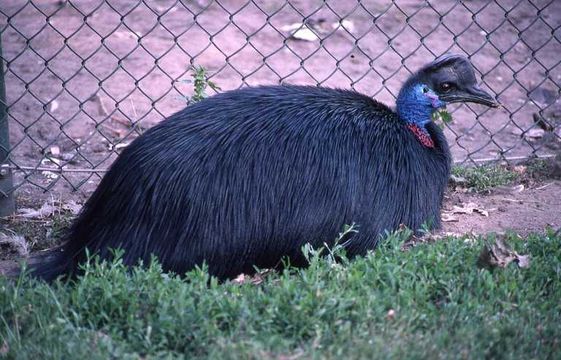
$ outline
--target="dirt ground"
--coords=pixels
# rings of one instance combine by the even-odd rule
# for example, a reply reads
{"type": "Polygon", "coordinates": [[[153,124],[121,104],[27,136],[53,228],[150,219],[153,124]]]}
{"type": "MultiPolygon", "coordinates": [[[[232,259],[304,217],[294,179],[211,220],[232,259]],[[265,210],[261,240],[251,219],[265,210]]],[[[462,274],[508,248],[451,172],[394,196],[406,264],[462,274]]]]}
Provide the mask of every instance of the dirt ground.
{"type": "Polygon", "coordinates": [[[444,207],[444,212],[453,212],[454,207],[464,208],[469,204],[477,205],[477,208],[488,212],[488,217],[475,211],[470,214],[455,213],[452,217],[458,221],[443,222],[442,232],[447,233],[461,234],[472,233],[478,235],[484,235],[490,233],[503,233],[509,231],[514,231],[523,236],[532,233],[539,233],[550,227],[554,229],[561,229],[561,181],[551,179],[529,185],[515,184],[492,190],[489,194],[465,193],[452,192],[448,194],[444,207]]]}
{"type": "MultiPolygon", "coordinates": [[[[445,52],[467,53],[479,73],[483,87],[496,94],[504,108],[491,110],[475,105],[452,107],[454,122],[445,129],[455,160],[496,158],[500,154],[509,157],[526,157],[534,151],[539,155],[556,154],[561,146],[561,105],[559,101],[561,78],[561,1],[476,0],[468,1],[447,0],[426,2],[411,0],[318,1],[286,0],[223,0],[219,2],[206,0],[112,1],[88,0],[69,2],[57,0],[2,0],[0,4],[0,21],[9,117],[12,165],[19,167],[14,175],[18,208],[37,208],[50,201],[84,203],[118,152],[140,133],[186,105],[186,98],[193,94],[190,66],[205,66],[211,78],[223,91],[240,87],[279,83],[310,84],[355,89],[392,105],[401,84],[410,72],[445,52]],[[321,39],[309,41],[290,38],[289,26],[302,21],[308,19],[321,39]],[[535,125],[537,115],[548,121],[545,131],[535,125]],[[61,167],[67,170],[61,174],[53,170],[61,167]]],[[[540,231],[547,226],[560,227],[561,184],[556,180],[527,185],[522,191],[505,190],[487,195],[450,192],[445,208],[472,203],[489,211],[489,217],[476,214],[455,214],[459,221],[444,223],[444,231],[483,233],[511,228],[521,232],[540,231]]],[[[52,231],[43,225],[36,226],[38,232],[52,231]]]]}

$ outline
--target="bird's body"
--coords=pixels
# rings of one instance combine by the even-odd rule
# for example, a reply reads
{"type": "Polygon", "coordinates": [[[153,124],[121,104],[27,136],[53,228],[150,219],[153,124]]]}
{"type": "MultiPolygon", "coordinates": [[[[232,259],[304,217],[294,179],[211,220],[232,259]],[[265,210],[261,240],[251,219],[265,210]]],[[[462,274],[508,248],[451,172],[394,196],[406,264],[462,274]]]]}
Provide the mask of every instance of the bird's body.
{"type": "Polygon", "coordinates": [[[49,279],[63,273],[75,273],[78,265],[86,259],[85,249],[104,258],[109,257],[111,248],[122,248],[124,264],[134,265],[156,255],[164,270],[182,274],[197,265],[207,264],[210,273],[220,278],[230,278],[240,273],[250,273],[257,267],[266,268],[275,266],[285,256],[295,265],[305,265],[300,249],[306,242],[316,246],[333,243],[346,224],[357,223],[359,231],[346,242],[347,253],[353,256],[374,248],[382,234],[403,224],[417,230],[425,223],[437,228],[440,224],[440,208],[450,169],[450,153],[443,133],[430,119],[435,103],[428,102],[425,109],[428,118],[411,122],[408,116],[417,116],[417,111],[396,111],[356,92],[315,87],[272,86],[237,90],[217,95],[190,106],[153,127],[127,147],[115,162],[85,206],[69,233],[63,253],[54,261],[35,270],[39,276],[49,279]],[[429,136],[432,145],[423,141],[423,136],[429,136]]]}

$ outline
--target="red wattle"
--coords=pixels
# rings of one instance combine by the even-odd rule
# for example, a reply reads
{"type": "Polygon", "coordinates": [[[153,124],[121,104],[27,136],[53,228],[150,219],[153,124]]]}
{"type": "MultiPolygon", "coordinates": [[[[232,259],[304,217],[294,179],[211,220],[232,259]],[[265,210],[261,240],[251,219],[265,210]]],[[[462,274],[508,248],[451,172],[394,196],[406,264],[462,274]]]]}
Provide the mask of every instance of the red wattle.
{"type": "Polygon", "coordinates": [[[434,148],[434,143],[432,139],[428,133],[425,130],[414,124],[407,124],[408,129],[412,131],[415,136],[421,143],[423,145],[428,148],[434,148]]]}

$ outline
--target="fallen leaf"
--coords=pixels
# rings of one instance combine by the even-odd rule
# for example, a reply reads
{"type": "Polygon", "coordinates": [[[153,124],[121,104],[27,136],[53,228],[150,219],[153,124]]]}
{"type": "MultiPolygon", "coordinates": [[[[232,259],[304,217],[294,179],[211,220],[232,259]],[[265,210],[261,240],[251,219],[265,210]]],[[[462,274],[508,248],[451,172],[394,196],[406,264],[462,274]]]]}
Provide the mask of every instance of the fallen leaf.
{"type": "Polygon", "coordinates": [[[242,273],[241,273],[233,280],[232,281],[233,283],[238,284],[242,284],[246,282],[246,275],[242,273]]]}
{"type": "Polygon", "coordinates": [[[396,313],[394,309],[389,309],[391,310],[388,310],[386,317],[388,320],[392,320],[396,317],[395,316],[396,313]]]}
{"type": "Polygon", "coordinates": [[[541,138],[545,135],[545,131],[542,129],[530,129],[525,133],[525,137],[532,138],[541,138]]]}
{"type": "Polygon", "coordinates": [[[0,232],[0,245],[6,246],[16,252],[20,256],[24,257],[28,256],[29,252],[29,248],[28,247],[27,242],[23,236],[17,234],[12,232],[8,234],[0,232]]]}
{"type": "Polygon", "coordinates": [[[332,23],[332,29],[335,30],[343,30],[343,29],[351,33],[353,33],[355,29],[355,25],[354,24],[351,20],[345,19],[343,21],[337,22],[332,23]]]}
{"type": "Polygon", "coordinates": [[[49,112],[52,113],[57,109],[58,109],[59,105],[58,101],[56,100],[52,100],[54,101],[50,102],[49,107],[49,112]]]}
{"type": "MultiPolygon", "coordinates": [[[[327,27],[328,25],[325,19],[320,19],[316,20],[310,19],[304,23],[295,23],[281,27],[281,31],[289,32],[289,37],[299,40],[310,41],[314,41],[319,39],[318,34],[324,34],[329,33],[330,29],[327,27]]],[[[336,26],[339,26],[338,22],[336,26]]]]}
{"type": "Polygon", "coordinates": [[[21,217],[30,219],[37,218],[42,218],[50,216],[57,210],[57,208],[51,204],[45,203],[44,203],[41,208],[37,209],[26,208],[22,208],[18,210],[18,216],[21,217]]]}
{"type": "Polygon", "coordinates": [[[458,222],[459,220],[459,219],[451,214],[452,213],[447,212],[443,212],[441,215],[441,221],[446,222],[458,222]]]}
{"type": "Polygon", "coordinates": [[[59,156],[61,152],[60,151],[60,147],[56,145],[54,145],[49,148],[49,150],[50,154],[56,157],[58,157],[59,156]]]}
{"type": "Polygon", "coordinates": [[[60,175],[56,173],[51,171],[42,171],[41,174],[47,178],[53,180],[58,178],[59,176],[60,175]]]}
{"type": "Polygon", "coordinates": [[[312,30],[305,26],[301,28],[290,34],[290,38],[291,37],[298,40],[310,41],[314,41],[319,39],[319,38],[312,30]]]}
{"type": "Polygon", "coordinates": [[[254,285],[258,285],[262,283],[265,279],[272,271],[271,269],[264,269],[252,276],[250,276],[242,273],[238,275],[235,279],[232,280],[233,283],[241,285],[241,284],[250,283],[254,285]]]}
{"type": "Polygon", "coordinates": [[[518,266],[521,268],[528,268],[530,265],[530,255],[520,255],[516,253],[518,262],[518,266]]]}
{"type": "Polygon", "coordinates": [[[61,164],[61,160],[60,159],[49,156],[50,157],[44,158],[41,161],[41,165],[53,165],[51,164],[59,165],[61,164]]]}
{"type": "Polygon", "coordinates": [[[521,255],[516,252],[505,242],[504,237],[500,236],[495,239],[495,242],[492,244],[486,241],[478,259],[478,263],[480,266],[489,268],[498,267],[504,268],[514,261],[516,262],[520,268],[528,268],[530,265],[530,255],[521,255]]]}
{"type": "Polygon", "coordinates": [[[487,217],[489,216],[489,212],[488,211],[483,209],[476,208],[475,207],[474,212],[476,212],[482,215],[483,216],[487,217]]]}
{"type": "Polygon", "coordinates": [[[114,145],[112,144],[108,144],[108,147],[110,151],[117,150],[125,148],[131,144],[129,143],[119,143],[114,145]]]}
{"type": "Polygon", "coordinates": [[[489,212],[488,211],[484,209],[479,207],[477,204],[470,202],[471,203],[467,203],[460,206],[456,205],[454,205],[452,211],[451,209],[450,213],[455,214],[468,214],[478,213],[483,216],[487,217],[489,216],[489,212]]]}
{"type": "Polygon", "coordinates": [[[474,210],[477,206],[475,203],[468,203],[460,206],[456,205],[454,205],[452,210],[451,212],[455,214],[472,214],[474,210]]]}

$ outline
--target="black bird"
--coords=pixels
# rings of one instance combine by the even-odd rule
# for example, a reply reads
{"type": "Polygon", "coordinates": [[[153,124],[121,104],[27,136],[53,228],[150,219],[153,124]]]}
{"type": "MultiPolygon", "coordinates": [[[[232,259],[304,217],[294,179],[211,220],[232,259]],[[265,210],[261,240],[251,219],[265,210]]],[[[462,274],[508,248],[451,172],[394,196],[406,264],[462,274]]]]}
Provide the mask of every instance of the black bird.
{"type": "Polygon", "coordinates": [[[182,274],[198,265],[207,264],[209,272],[221,279],[231,278],[241,273],[252,273],[255,267],[272,268],[285,256],[295,266],[306,265],[300,248],[306,243],[316,246],[333,243],[345,224],[357,223],[359,231],[346,241],[347,254],[354,256],[374,248],[384,232],[394,230],[402,224],[417,230],[425,223],[440,227],[440,208],[450,169],[449,147],[441,130],[431,121],[433,112],[449,103],[468,101],[496,107],[495,99],[477,87],[473,67],[464,56],[447,55],[423,67],[406,81],[397,98],[396,111],[366,96],[353,91],[301,86],[270,86],[240,89],[219,94],[187,107],[149,130],[126,148],[111,167],[71,228],[62,251],[54,259],[35,268],[34,274],[49,281],[61,274],[76,275],[80,263],[86,260],[86,249],[104,259],[112,256],[111,248],[122,248],[124,264],[136,265],[141,259],[146,265],[155,254],[164,270],[182,274]]]}

